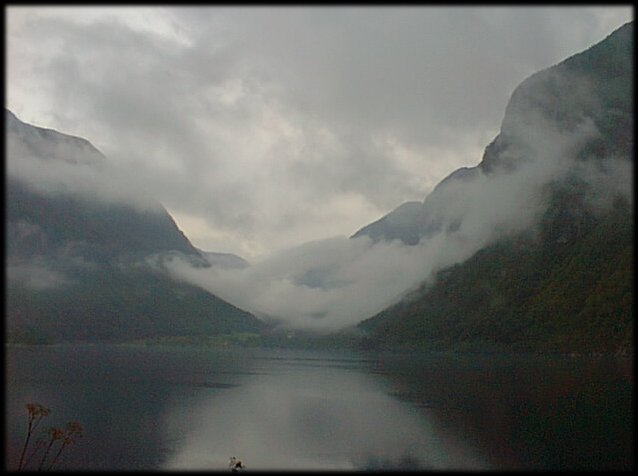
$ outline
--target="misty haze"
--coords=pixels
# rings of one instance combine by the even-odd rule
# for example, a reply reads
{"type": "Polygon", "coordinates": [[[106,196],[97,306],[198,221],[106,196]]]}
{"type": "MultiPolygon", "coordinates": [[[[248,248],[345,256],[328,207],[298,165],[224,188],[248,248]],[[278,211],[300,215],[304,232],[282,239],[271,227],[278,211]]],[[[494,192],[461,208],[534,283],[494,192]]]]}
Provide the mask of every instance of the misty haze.
{"type": "Polygon", "coordinates": [[[626,470],[633,467],[633,49],[633,10],[629,7],[241,7],[31,7],[7,6],[6,193],[5,353],[7,358],[5,467],[10,470],[486,470],[626,470]]]}

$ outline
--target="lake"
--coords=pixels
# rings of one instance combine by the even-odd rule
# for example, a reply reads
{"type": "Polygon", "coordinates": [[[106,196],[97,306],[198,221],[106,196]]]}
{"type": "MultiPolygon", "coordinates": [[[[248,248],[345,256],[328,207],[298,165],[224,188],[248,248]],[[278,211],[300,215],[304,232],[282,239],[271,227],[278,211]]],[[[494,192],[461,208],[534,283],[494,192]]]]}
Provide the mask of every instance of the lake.
{"type": "Polygon", "coordinates": [[[633,372],[631,359],[571,357],[349,352],[260,349],[213,349],[86,345],[78,346],[6,346],[5,464],[8,470],[16,466],[27,429],[26,403],[36,401],[53,410],[41,428],[77,420],[84,426],[85,436],[63,454],[58,469],[117,470],[228,470],[229,457],[236,456],[251,470],[508,469],[518,470],[579,469],[633,469],[633,372]]]}

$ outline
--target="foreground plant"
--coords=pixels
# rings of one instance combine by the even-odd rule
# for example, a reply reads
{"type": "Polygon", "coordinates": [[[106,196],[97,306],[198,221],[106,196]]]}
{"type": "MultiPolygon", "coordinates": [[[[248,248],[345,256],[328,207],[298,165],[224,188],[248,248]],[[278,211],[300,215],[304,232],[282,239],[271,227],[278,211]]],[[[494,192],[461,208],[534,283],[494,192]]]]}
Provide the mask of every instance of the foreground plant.
{"type": "Polygon", "coordinates": [[[28,413],[28,429],[24,445],[22,450],[18,467],[18,472],[22,469],[25,461],[24,458],[31,438],[36,429],[42,421],[42,419],[50,414],[51,410],[38,403],[30,403],[26,405],[28,413]]]}
{"type": "Polygon", "coordinates": [[[45,433],[45,435],[37,440],[34,448],[29,457],[25,459],[26,453],[33,434],[43,419],[51,413],[50,409],[38,403],[30,403],[26,405],[28,413],[28,427],[27,434],[20,458],[18,469],[20,471],[25,468],[28,462],[33,460],[35,456],[42,448],[46,447],[43,455],[40,460],[38,470],[46,469],[51,470],[58,460],[65,448],[76,443],[77,439],[83,436],[83,429],[80,423],[76,422],[69,422],[63,427],[50,427],[45,433]],[[52,453],[54,455],[47,467],[47,461],[52,453]]]}

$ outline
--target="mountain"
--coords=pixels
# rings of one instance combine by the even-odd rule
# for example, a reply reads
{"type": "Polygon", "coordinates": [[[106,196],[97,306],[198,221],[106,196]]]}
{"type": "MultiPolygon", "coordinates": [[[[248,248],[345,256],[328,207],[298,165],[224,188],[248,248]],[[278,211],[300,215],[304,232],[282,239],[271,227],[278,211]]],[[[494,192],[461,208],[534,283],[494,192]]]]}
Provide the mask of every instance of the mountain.
{"type": "Polygon", "coordinates": [[[351,238],[357,238],[363,236],[368,236],[375,242],[382,240],[389,241],[396,239],[400,240],[407,244],[413,245],[418,243],[421,237],[419,217],[422,209],[422,202],[411,201],[404,203],[380,219],[364,227],[355,233],[351,238]]]}
{"type": "Polygon", "coordinates": [[[515,89],[507,106],[499,135],[487,147],[478,166],[460,168],[441,181],[418,207],[416,202],[404,203],[382,218],[356,232],[351,238],[367,235],[375,241],[399,239],[409,245],[415,244],[441,230],[445,224],[455,226],[442,216],[441,209],[457,190],[480,178],[518,166],[538,155],[538,141],[554,139],[559,134],[577,136],[584,117],[599,135],[580,148],[580,158],[594,160],[598,157],[629,157],[633,150],[633,22],[621,27],[603,41],[555,66],[539,72],[528,78],[515,89]]]}
{"type": "Polygon", "coordinates": [[[439,211],[446,202],[450,194],[456,193],[456,187],[477,177],[479,171],[478,167],[464,167],[456,170],[439,183],[423,202],[410,201],[404,203],[380,219],[358,230],[351,238],[357,238],[363,236],[367,236],[375,242],[382,241],[391,241],[397,239],[409,245],[417,245],[422,239],[427,238],[440,231],[444,225],[444,219],[439,211]]]}
{"type": "Polygon", "coordinates": [[[214,267],[219,267],[225,269],[242,269],[250,266],[250,263],[243,258],[234,254],[228,253],[209,252],[207,251],[198,250],[201,255],[203,256],[207,263],[214,267]]]}
{"type": "Polygon", "coordinates": [[[472,215],[449,211],[446,204],[470,185],[498,184],[498,178],[528,173],[530,164],[541,164],[545,174],[529,178],[538,181],[530,198],[539,205],[535,219],[525,227],[499,236],[465,261],[441,270],[395,304],[359,324],[375,344],[404,344],[442,348],[503,349],[525,351],[629,352],[633,347],[633,206],[631,177],[633,170],[633,23],[628,23],[594,46],[526,79],[515,89],[508,103],[499,135],[487,147],[479,165],[456,171],[434,189],[419,208],[409,206],[415,223],[386,228],[376,234],[380,221],[357,232],[378,240],[399,237],[406,243],[415,244],[414,229],[418,229],[419,241],[441,231],[451,235],[472,215]]]}
{"type": "Polygon", "coordinates": [[[172,279],[162,270],[162,258],[177,254],[198,266],[210,266],[208,260],[190,243],[161,204],[149,197],[142,197],[134,204],[118,198],[116,193],[110,200],[99,187],[103,183],[109,186],[108,159],[86,140],[24,123],[6,109],[5,114],[8,171],[6,183],[5,227],[7,270],[7,328],[9,340],[35,342],[121,340],[170,335],[216,334],[243,331],[255,332],[263,328],[263,323],[252,315],[199,288],[172,279]]]}

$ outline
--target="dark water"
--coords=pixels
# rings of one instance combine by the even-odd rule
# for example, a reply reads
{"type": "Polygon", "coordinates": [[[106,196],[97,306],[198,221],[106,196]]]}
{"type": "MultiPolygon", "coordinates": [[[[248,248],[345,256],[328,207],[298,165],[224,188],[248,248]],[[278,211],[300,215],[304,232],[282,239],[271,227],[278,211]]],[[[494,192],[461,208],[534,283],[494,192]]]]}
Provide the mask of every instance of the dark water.
{"type": "Polygon", "coordinates": [[[26,429],[25,403],[37,401],[53,409],[46,426],[59,425],[73,419],[82,423],[86,435],[65,453],[58,469],[117,469],[226,470],[229,457],[235,455],[244,461],[249,469],[317,469],[633,469],[633,375],[630,360],[398,354],[360,354],[345,352],[155,348],[131,348],[108,346],[56,347],[6,347],[6,466],[15,468],[26,429]]]}

